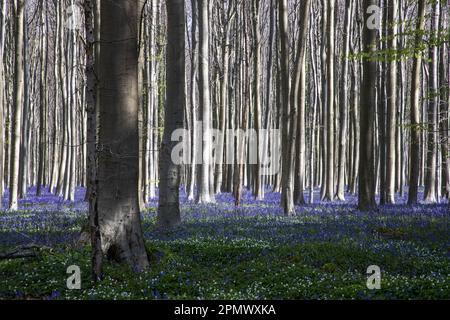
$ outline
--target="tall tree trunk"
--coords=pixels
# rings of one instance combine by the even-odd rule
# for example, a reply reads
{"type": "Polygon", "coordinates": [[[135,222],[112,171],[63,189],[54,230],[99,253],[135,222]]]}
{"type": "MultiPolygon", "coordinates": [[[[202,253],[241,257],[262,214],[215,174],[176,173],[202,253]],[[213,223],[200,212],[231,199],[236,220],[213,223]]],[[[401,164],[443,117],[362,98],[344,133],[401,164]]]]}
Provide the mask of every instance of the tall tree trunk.
{"type": "Polygon", "coordinates": [[[100,74],[99,93],[99,135],[97,204],[102,250],[110,260],[124,262],[134,270],[139,271],[147,268],[149,263],[144,243],[139,210],[138,170],[139,166],[138,103],[138,16],[141,11],[139,0],[118,2],[110,1],[100,1],[100,45],[99,70],[100,74]]]}
{"type": "MultiPolygon", "coordinates": [[[[361,86],[360,107],[360,154],[359,177],[359,183],[358,206],[360,210],[368,210],[372,209],[376,206],[375,197],[375,163],[373,145],[374,147],[374,125],[376,105],[376,84],[377,62],[370,59],[375,56],[377,36],[378,30],[369,28],[369,24],[365,20],[363,30],[363,49],[369,56],[364,58],[363,67],[363,77],[361,86]]],[[[377,5],[378,0],[364,0],[363,5],[364,13],[370,6],[377,5]]],[[[364,17],[367,19],[367,15],[364,17]]]]}
{"type": "Polygon", "coordinates": [[[99,20],[99,2],[95,0],[84,0],[86,44],[85,48],[86,52],[86,102],[87,124],[87,159],[86,163],[87,179],[87,197],[89,204],[89,217],[90,229],[92,252],[91,256],[92,262],[92,274],[94,281],[100,281],[102,269],[102,257],[100,231],[98,215],[97,198],[97,157],[96,153],[97,139],[97,96],[98,88],[97,84],[96,61],[98,57],[98,46],[94,43],[98,40],[99,20]]]}
{"type": "Polygon", "coordinates": [[[340,87],[341,85],[340,101],[339,105],[340,109],[340,122],[339,145],[338,176],[337,189],[337,199],[343,201],[345,200],[345,179],[346,157],[348,122],[348,81],[349,58],[351,33],[353,24],[351,17],[353,13],[353,0],[346,0],[346,10],[344,26],[345,26],[344,40],[344,51],[342,59],[343,63],[341,75],[341,80],[340,87]]]}
{"type": "MultiPolygon", "coordinates": [[[[409,193],[408,196],[408,204],[412,205],[418,203],[418,192],[420,168],[420,140],[421,132],[419,127],[420,125],[420,107],[421,101],[420,97],[421,93],[421,89],[422,57],[420,52],[416,52],[413,59],[413,69],[411,91],[411,112],[410,110],[411,132],[410,159],[409,193]]],[[[418,0],[418,17],[416,25],[415,44],[414,48],[419,48],[422,40],[422,35],[425,25],[425,0],[418,0]]]]}
{"type": "Polygon", "coordinates": [[[188,195],[188,199],[192,201],[195,199],[194,190],[195,190],[196,174],[197,148],[198,144],[196,141],[198,127],[196,126],[198,110],[197,101],[197,55],[197,38],[196,34],[197,30],[198,13],[196,4],[198,0],[191,0],[192,19],[191,42],[192,42],[191,49],[191,69],[190,80],[191,84],[190,91],[191,120],[192,125],[190,137],[191,141],[191,164],[190,177],[189,182],[187,187],[188,195]]]}
{"type": "Polygon", "coordinates": [[[293,180],[292,178],[293,174],[291,164],[291,145],[294,139],[290,133],[296,133],[292,130],[293,125],[290,121],[292,117],[293,109],[290,102],[290,87],[289,64],[289,44],[288,21],[288,11],[287,0],[278,0],[279,22],[279,26],[281,49],[280,59],[281,95],[282,117],[283,121],[282,128],[282,192],[281,205],[286,215],[290,215],[294,213],[293,180]]]}
{"type": "MultiPolygon", "coordinates": [[[[449,143],[449,115],[450,91],[443,90],[440,96],[441,100],[440,107],[440,122],[439,126],[441,146],[442,168],[442,197],[449,199],[450,197],[450,166],[449,143]]],[[[441,48],[441,56],[440,77],[441,88],[450,88],[450,55],[448,50],[449,44],[445,42],[441,48]]],[[[445,30],[449,25],[449,19],[448,15],[441,13],[441,30],[445,30]]]]}
{"type": "Polygon", "coordinates": [[[51,176],[49,186],[49,192],[51,193],[56,192],[55,188],[59,179],[58,175],[59,171],[59,167],[58,166],[60,154],[59,155],[58,141],[59,143],[58,134],[59,110],[60,92],[61,92],[60,88],[61,84],[58,80],[60,64],[60,26],[61,22],[60,17],[60,4],[55,4],[55,20],[54,43],[53,41],[54,49],[54,60],[55,62],[53,70],[54,76],[54,94],[53,129],[53,135],[52,144],[53,152],[52,161],[51,176]]]}
{"type": "MultiPolygon", "coordinates": [[[[428,117],[427,161],[426,170],[425,184],[424,201],[428,203],[436,203],[438,200],[437,196],[436,179],[438,157],[437,156],[438,151],[437,144],[438,117],[439,99],[439,83],[438,79],[439,75],[438,67],[439,57],[439,48],[434,44],[430,50],[430,63],[429,68],[430,72],[429,81],[428,117]]],[[[437,0],[433,5],[432,24],[432,30],[433,36],[437,36],[439,29],[440,8],[440,4],[437,0]]]]}
{"type": "MultiPolygon", "coordinates": [[[[292,133],[297,135],[296,145],[294,194],[294,202],[299,205],[305,204],[304,191],[306,168],[306,160],[305,156],[306,148],[306,132],[305,128],[306,98],[306,63],[307,39],[309,27],[310,11],[311,0],[307,0],[303,3],[301,16],[299,20],[299,29],[300,35],[298,41],[298,60],[296,63],[296,75],[294,87],[293,100],[290,102],[298,106],[297,121],[297,132],[292,133]]],[[[291,148],[292,152],[295,149],[291,148]]]]}
{"type": "Polygon", "coordinates": [[[261,165],[262,165],[260,157],[261,155],[260,151],[262,144],[260,132],[261,126],[261,116],[262,118],[261,109],[261,42],[260,19],[260,0],[253,0],[252,12],[253,20],[253,32],[254,36],[253,51],[253,74],[254,78],[253,83],[253,96],[254,118],[254,128],[256,131],[256,148],[253,149],[256,153],[256,163],[254,166],[254,195],[257,200],[262,200],[264,196],[263,191],[261,165]]]}
{"type": "Polygon", "coordinates": [[[9,210],[18,210],[19,164],[21,134],[22,113],[24,86],[24,44],[25,40],[24,36],[25,20],[24,22],[25,4],[25,0],[15,0],[14,3],[15,29],[15,34],[14,38],[15,42],[15,57],[14,80],[14,110],[11,131],[11,147],[10,170],[10,175],[9,188],[10,192],[9,197],[9,210]]]}
{"type": "Polygon", "coordinates": [[[6,133],[4,131],[5,127],[4,122],[4,114],[5,110],[4,106],[6,105],[5,92],[6,87],[5,84],[5,78],[4,59],[4,51],[6,39],[5,40],[6,30],[6,17],[7,3],[5,0],[0,8],[0,57],[1,61],[0,64],[0,209],[4,208],[3,207],[4,179],[4,163],[5,137],[6,133]]]}
{"type": "Polygon", "coordinates": [[[327,47],[327,115],[327,121],[326,125],[327,129],[327,142],[326,165],[326,190],[324,200],[333,201],[335,196],[334,169],[335,164],[334,129],[334,120],[335,122],[334,113],[335,104],[334,87],[334,75],[335,71],[334,67],[335,51],[335,0],[327,0],[328,6],[327,28],[328,32],[327,47]]]}
{"type": "Polygon", "coordinates": [[[181,166],[175,163],[171,157],[172,151],[177,143],[171,140],[172,134],[175,130],[183,128],[185,97],[185,25],[184,0],[167,0],[167,32],[168,36],[167,40],[166,59],[167,63],[166,72],[167,73],[166,80],[166,102],[164,134],[161,146],[159,165],[160,174],[159,191],[159,202],[157,224],[162,227],[173,227],[181,222],[179,203],[179,191],[181,166]]]}
{"type": "Polygon", "coordinates": [[[47,39],[46,16],[46,1],[41,0],[40,7],[41,5],[41,28],[40,51],[41,58],[40,61],[40,74],[39,95],[40,99],[39,118],[39,149],[38,172],[37,188],[36,195],[40,197],[44,181],[45,165],[46,161],[45,157],[46,149],[46,134],[47,130],[46,126],[47,108],[46,91],[47,93],[47,67],[46,63],[47,49],[47,44],[46,37],[47,39]]]}
{"type": "Polygon", "coordinates": [[[388,92],[387,133],[386,160],[386,195],[385,200],[387,204],[391,204],[395,203],[396,154],[397,144],[396,132],[397,122],[397,73],[397,58],[398,24],[398,5],[397,0],[392,0],[389,6],[389,22],[387,27],[389,31],[390,41],[390,50],[393,52],[394,56],[389,63],[388,92]]]}
{"type": "Polygon", "coordinates": [[[322,0],[322,11],[321,34],[321,49],[320,58],[321,62],[320,66],[321,80],[321,111],[320,109],[321,125],[320,140],[321,148],[319,157],[320,161],[320,179],[321,189],[320,196],[321,200],[324,200],[327,192],[327,164],[326,159],[327,149],[327,141],[328,137],[327,130],[327,102],[328,98],[327,96],[328,92],[327,91],[328,80],[326,69],[327,71],[327,37],[328,27],[327,0],[322,0]]]}
{"type": "Polygon", "coordinates": [[[199,168],[197,186],[197,203],[209,203],[214,201],[211,195],[210,184],[210,169],[212,156],[211,149],[211,110],[210,95],[209,58],[209,0],[202,1],[198,1],[199,33],[199,110],[199,120],[202,121],[202,137],[203,143],[201,164],[199,168]]]}

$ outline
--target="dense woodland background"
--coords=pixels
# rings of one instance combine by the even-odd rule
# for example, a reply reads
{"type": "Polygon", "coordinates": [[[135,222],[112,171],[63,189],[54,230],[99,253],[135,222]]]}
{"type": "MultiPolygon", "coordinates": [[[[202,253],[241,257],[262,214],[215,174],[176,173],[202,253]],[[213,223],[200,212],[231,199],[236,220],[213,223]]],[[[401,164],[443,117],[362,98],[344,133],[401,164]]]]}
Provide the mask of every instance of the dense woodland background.
{"type": "MultiPolygon", "coordinates": [[[[204,204],[213,202],[218,193],[231,193],[239,207],[243,188],[249,188],[256,199],[264,199],[266,190],[282,193],[280,204],[287,216],[301,211],[304,204],[313,203],[315,195],[323,201],[344,201],[346,194],[358,194],[360,210],[372,210],[379,204],[395,204],[397,196],[408,195],[408,204],[443,202],[450,196],[449,121],[450,94],[449,5],[446,1],[370,0],[203,0],[147,0],[83,0],[2,0],[0,24],[0,195],[8,188],[9,202],[1,204],[12,210],[18,210],[18,199],[27,197],[27,187],[36,186],[38,196],[44,188],[67,200],[74,201],[76,186],[87,186],[86,200],[90,203],[92,245],[97,253],[97,276],[100,271],[101,252],[139,268],[147,267],[138,213],[150,199],[159,198],[158,224],[165,227],[180,224],[179,187],[184,188],[190,200],[204,204]],[[169,139],[176,128],[190,129],[188,140],[192,147],[199,131],[203,141],[203,158],[211,157],[210,128],[229,129],[281,129],[281,172],[271,176],[263,175],[261,166],[250,164],[222,164],[226,147],[231,144],[236,151],[236,159],[247,159],[251,142],[260,148],[274,141],[250,141],[248,137],[239,136],[233,141],[219,141],[213,164],[175,166],[169,158],[175,143],[169,139]],[[203,128],[194,127],[195,121],[203,121],[203,128]]],[[[198,156],[194,146],[191,162],[198,156]]]]}

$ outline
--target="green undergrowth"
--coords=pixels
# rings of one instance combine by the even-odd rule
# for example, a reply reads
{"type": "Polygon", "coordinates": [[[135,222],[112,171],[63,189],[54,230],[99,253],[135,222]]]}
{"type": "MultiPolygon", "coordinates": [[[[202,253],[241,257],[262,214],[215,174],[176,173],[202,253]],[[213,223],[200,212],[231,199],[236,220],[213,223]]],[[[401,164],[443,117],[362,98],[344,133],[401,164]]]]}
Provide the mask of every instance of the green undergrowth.
{"type": "MultiPolygon", "coordinates": [[[[0,299],[438,299],[450,299],[450,261],[443,252],[429,250],[421,255],[406,252],[402,254],[378,251],[377,246],[370,248],[349,240],[337,242],[323,242],[288,245],[272,245],[264,241],[219,239],[213,240],[190,238],[170,241],[148,241],[146,245],[152,267],[147,271],[137,274],[125,267],[106,262],[104,266],[105,279],[96,285],[90,279],[90,247],[61,246],[42,251],[38,258],[17,259],[0,261],[0,299]],[[381,290],[367,290],[367,268],[371,265],[379,265],[382,270],[381,290]],[[67,290],[66,281],[69,276],[66,271],[71,264],[81,267],[82,290],[67,290]]],[[[396,230],[395,236],[400,235],[396,230]]]]}

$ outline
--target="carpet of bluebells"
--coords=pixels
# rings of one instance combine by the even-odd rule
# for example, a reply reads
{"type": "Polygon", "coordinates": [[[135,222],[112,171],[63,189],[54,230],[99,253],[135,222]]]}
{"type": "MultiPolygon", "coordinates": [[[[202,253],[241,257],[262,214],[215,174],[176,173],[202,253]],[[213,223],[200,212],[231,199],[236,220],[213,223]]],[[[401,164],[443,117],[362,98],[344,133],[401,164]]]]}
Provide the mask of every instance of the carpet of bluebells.
{"type": "Polygon", "coordinates": [[[155,229],[157,201],[151,201],[142,216],[145,239],[152,266],[150,270],[137,275],[125,267],[105,263],[105,280],[95,286],[90,279],[90,247],[79,241],[80,232],[87,219],[87,204],[83,202],[85,190],[78,188],[75,203],[68,203],[48,193],[35,197],[35,189],[30,189],[26,200],[21,200],[19,212],[0,212],[0,252],[24,245],[34,244],[43,247],[38,257],[0,261],[0,299],[450,299],[450,217],[449,204],[406,206],[404,198],[399,197],[396,205],[382,206],[374,212],[359,212],[356,207],[356,197],[348,194],[345,202],[317,203],[296,208],[296,215],[286,218],[279,207],[280,195],[267,190],[265,201],[255,201],[249,192],[244,193],[242,207],[236,208],[230,194],[220,194],[213,205],[197,205],[187,200],[182,191],[182,226],[169,231],[155,229]],[[72,265],[80,266],[82,273],[82,290],[68,290],[66,286],[67,268],[72,265]],[[377,264],[381,269],[381,290],[367,289],[367,267],[377,264]]]}

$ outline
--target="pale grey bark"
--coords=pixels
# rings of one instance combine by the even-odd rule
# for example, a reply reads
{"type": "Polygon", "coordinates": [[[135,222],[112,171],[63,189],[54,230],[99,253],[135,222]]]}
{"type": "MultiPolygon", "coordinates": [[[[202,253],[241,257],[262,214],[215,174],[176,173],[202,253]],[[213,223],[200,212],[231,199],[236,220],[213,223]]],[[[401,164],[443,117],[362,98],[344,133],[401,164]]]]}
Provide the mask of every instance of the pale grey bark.
{"type": "Polygon", "coordinates": [[[199,26],[199,110],[199,120],[202,121],[203,128],[199,128],[202,130],[203,147],[202,152],[202,163],[199,167],[197,185],[197,203],[207,203],[214,202],[214,198],[211,196],[210,183],[210,166],[212,165],[211,140],[211,135],[210,131],[211,127],[211,110],[210,91],[209,50],[209,0],[204,0],[197,3],[198,8],[199,26]]]}
{"type": "Polygon", "coordinates": [[[291,146],[291,153],[295,152],[295,156],[293,155],[295,162],[294,203],[299,204],[305,204],[304,191],[306,168],[306,157],[305,159],[306,143],[305,117],[306,111],[306,82],[307,72],[306,64],[307,42],[307,38],[309,27],[311,0],[305,0],[301,10],[300,17],[298,21],[299,34],[296,67],[296,73],[294,83],[291,102],[297,110],[297,124],[295,129],[297,130],[291,133],[296,135],[296,146],[291,146]]]}
{"type": "Polygon", "coordinates": [[[349,103],[348,98],[348,94],[349,90],[348,85],[350,43],[351,33],[353,26],[353,21],[352,17],[353,13],[353,5],[354,1],[350,0],[346,0],[345,4],[346,8],[344,26],[345,30],[343,35],[344,49],[341,59],[342,63],[342,67],[340,83],[341,88],[339,104],[340,112],[340,122],[338,163],[337,192],[336,196],[338,200],[345,201],[345,185],[346,163],[347,158],[346,155],[348,128],[348,107],[349,103]]]}
{"type": "Polygon", "coordinates": [[[4,70],[4,55],[6,28],[6,18],[7,2],[3,0],[3,4],[0,8],[0,74],[0,210],[3,206],[4,180],[4,158],[5,140],[4,123],[5,101],[6,103],[5,92],[6,86],[4,85],[6,77],[4,70]]]}
{"type": "Polygon", "coordinates": [[[54,76],[54,88],[53,86],[54,94],[53,134],[52,145],[53,151],[51,172],[51,176],[49,186],[49,192],[56,192],[55,188],[59,180],[59,168],[58,164],[60,155],[58,142],[60,141],[58,136],[59,110],[59,105],[61,89],[60,88],[61,84],[58,80],[60,64],[60,40],[61,36],[60,31],[61,31],[60,6],[59,4],[55,4],[55,20],[54,42],[53,41],[54,49],[54,62],[55,62],[53,70],[54,76]]]}
{"type": "MultiPolygon", "coordinates": [[[[410,116],[411,126],[410,162],[408,204],[416,204],[418,201],[418,193],[421,155],[420,144],[420,110],[421,98],[420,100],[421,90],[422,58],[421,52],[417,52],[413,59],[411,94],[410,102],[411,106],[410,116]]],[[[415,48],[419,48],[422,40],[421,32],[424,30],[425,24],[425,0],[418,0],[418,9],[416,26],[415,31],[415,48]]]]}
{"type": "MultiPolygon", "coordinates": [[[[426,171],[425,182],[424,201],[428,203],[436,203],[438,200],[438,189],[436,185],[437,177],[436,173],[438,161],[438,136],[437,132],[438,128],[438,119],[439,97],[438,91],[439,89],[439,80],[438,82],[439,72],[438,68],[439,62],[439,49],[435,44],[430,48],[429,59],[430,57],[429,70],[430,70],[428,92],[429,99],[428,104],[428,126],[427,148],[426,171]]],[[[439,32],[440,2],[436,2],[432,5],[433,11],[431,21],[432,26],[431,30],[434,36],[439,32]]]]}
{"type": "Polygon", "coordinates": [[[389,49],[393,51],[394,55],[389,63],[389,74],[387,92],[388,105],[387,118],[387,136],[386,157],[386,203],[391,204],[395,203],[395,197],[396,157],[397,141],[396,137],[397,117],[397,75],[398,71],[397,64],[398,64],[397,57],[398,27],[398,5],[397,0],[392,0],[389,6],[388,33],[390,37],[389,49]]]}
{"type": "Polygon", "coordinates": [[[327,137],[326,170],[326,190],[323,200],[333,201],[335,196],[335,179],[334,172],[335,162],[334,132],[335,120],[334,115],[335,101],[334,97],[335,75],[334,63],[335,55],[335,0],[327,0],[328,5],[327,16],[327,29],[328,33],[327,46],[327,106],[326,127],[327,137]]]}
{"type": "Polygon", "coordinates": [[[10,189],[9,204],[9,210],[18,210],[19,165],[21,130],[20,125],[22,121],[23,96],[24,90],[24,33],[25,23],[24,18],[25,4],[25,0],[14,0],[15,32],[15,57],[14,80],[14,110],[11,130],[11,149],[10,170],[9,191],[10,189]]]}

